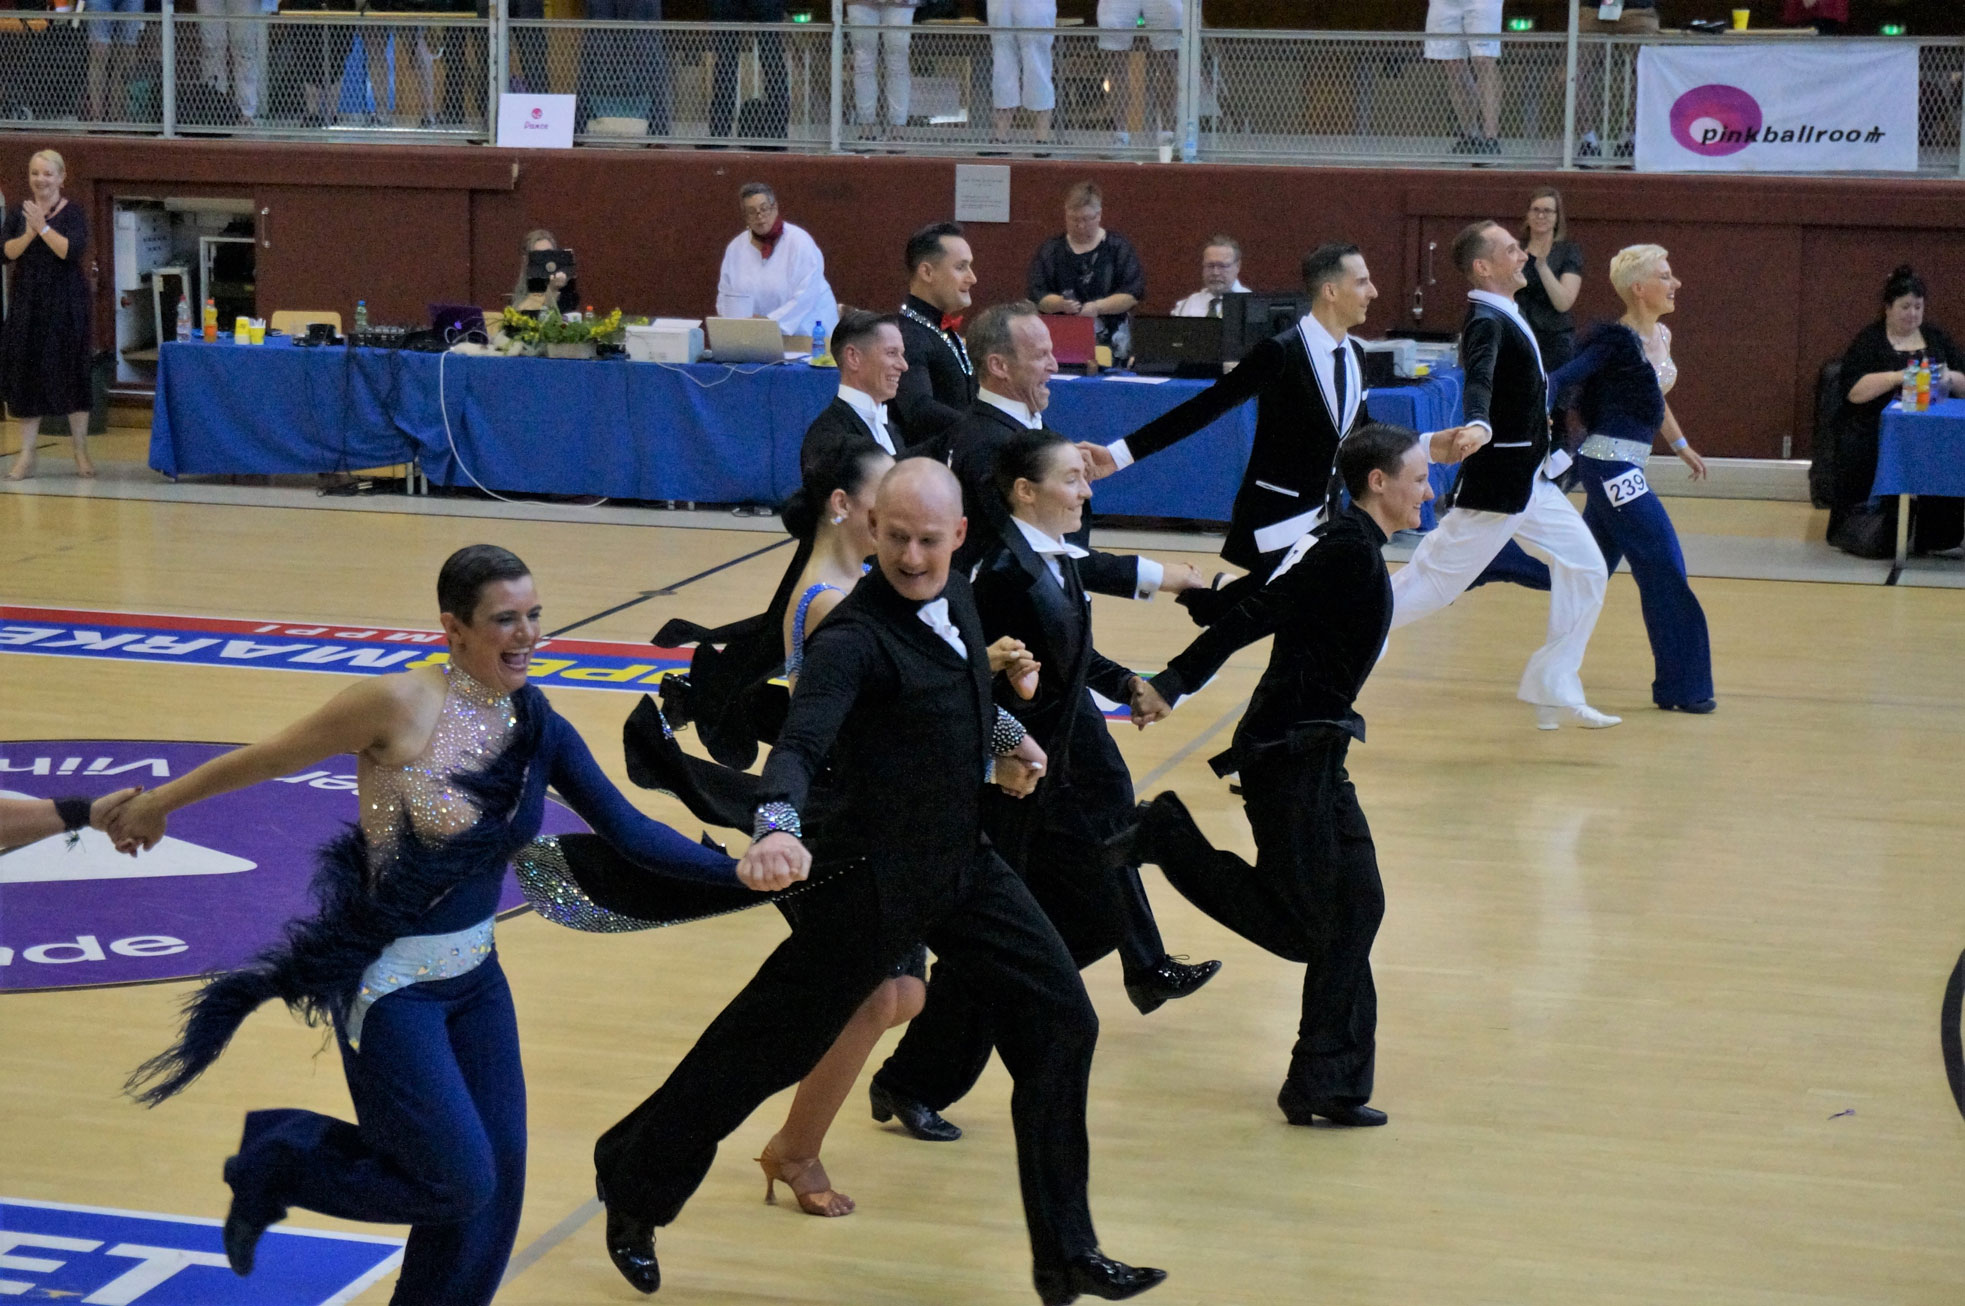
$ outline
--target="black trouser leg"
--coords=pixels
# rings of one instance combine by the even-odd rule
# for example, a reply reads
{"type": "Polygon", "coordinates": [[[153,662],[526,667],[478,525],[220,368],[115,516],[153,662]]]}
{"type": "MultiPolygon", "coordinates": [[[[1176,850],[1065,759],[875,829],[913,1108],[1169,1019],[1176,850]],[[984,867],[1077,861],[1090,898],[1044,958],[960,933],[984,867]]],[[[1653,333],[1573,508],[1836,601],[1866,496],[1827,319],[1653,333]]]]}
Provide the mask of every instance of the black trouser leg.
{"type": "Polygon", "coordinates": [[[922,1012],[909,1023],[893,1053],[875,1074],[875,1081],[890,1092],[942,1112],[972,1090],[987,1065],[993,1049],[990,1020],[983,1001],[961,967],[950,967],[938,959],[933,967],[922,1012]]]}
{"type": "Polygon", "coordinates": [[[1153,970],[1167,954],[1137,866],[1123,866],[1110,873],[1119,912],[1121,929],[1117,946],[1124,972],[1129,977],[1153,970]]]}
{"type": "Polygon", "coordinates": [[[1098,1020],[1066,948],[1021,881],[994,854],[982,853],[955,911],[928,932],[927,941],[939,957],[938,970],[953,973],[983,1001],[989,1016],[989,1033],[1014,1081],[1011,1109],[1016,1137],[1020,1177],[1035,1265],[1050,1269],[1097,1247],[1087,1196],[1089,1150],[1085,1122],[1087,1084],[1098,1031],[1098,1020]]]}
{"type": "Polygon", "coordinates": [[[660,1225],[672,1222],[707,1172],[719,1144],[768,1097],[798,1081],[816,1065],[863,1000],[887,974],[902,950],[913,944],[914,922],[883,922],[871,871],[857,867],[799,898],[798,925],[711,1025],[655,1093],[598,1139],[594,1161],[610,1207],[660,1225]]]}

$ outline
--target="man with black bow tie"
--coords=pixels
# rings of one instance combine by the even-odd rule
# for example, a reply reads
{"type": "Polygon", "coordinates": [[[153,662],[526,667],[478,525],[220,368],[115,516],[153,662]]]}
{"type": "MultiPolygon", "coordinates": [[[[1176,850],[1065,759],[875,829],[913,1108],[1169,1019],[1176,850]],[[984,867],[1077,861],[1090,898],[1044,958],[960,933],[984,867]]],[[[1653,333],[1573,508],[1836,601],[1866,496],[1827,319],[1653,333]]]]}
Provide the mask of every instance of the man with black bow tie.
{"type": "MultiPolygon", "coordinates": [[[[967,573],[1012,529],[992,482],[998,451],[1023,430],[1046,429],[1043,417],[1057,365],[1049,331],[1033,302],[1018,301],[986,308],[970,326],[967,344],[980,381],[977,398],[962,421],[946,433],[947,459],[962,483],[969,528],[967,539],[955,558],[957,568],[967,573]]],[[[1205,583],[1199,572],[1188,564],[1164,564],[1148,558],[1091,552],[1078,567],[1088,591],[1149,601],[1160,590],[1177,593],[1205,583]]],[[[1067,541],[1083,549],[1088,545],[1091,524],[1087,517],[1067,541]]]]}
{"type": "Polygon", "coordinates": [[[896,438],[892,410],[896,389],[908,370],[898,317],[851,309],[841,317],[830,338],[830,351],[840,370],[838,394],[808,427],[801,446],[801,475],[807,475],[840,445],[872,442],[891,455],[898,455],[905,442],[896,438]]]}
{"type": "Polygon", "coordinates": [[[1381,547],[1393,532],[1418,526],[1421,505],[1432,497],[1420,436],[1404,428],[1368,423],[1337,449],[1338,472],[1352,500],[1289,549],[1266,584],[1256,586],[1149,682],[1152,695],[1135,696],[1135,720],[1156,721],[1185,695],[1201,688],[1235,652],[1273,634],[1269,661],[1226,754],[1213,762],[1218,773],[1239,769],[1246,812],[1259,854],[1255,865],[1210,845],[1174,792],[1163,793],[1146,806],[1134,852],[1161,866],[1171,884],[1201,910],[1255,944],[1305,967],[1298,1037],[1277,1103],[1291,1124],[1308,1126],[1317,1116],[1342,1126],[1382,1126],[1387,1115],[1366,1105],[1374,1088],[1376,999],[1368,956],[1385,908],[1372,838],[1345,766],[1351,742],[1364,740],[1365,726],[1354,705],[1382,649],[1392,620],[1392,595],[1381,547]]]}
{"type": "Polygon", "coordinates": [[[1545,641],[1527,661],[1517,696],[1535,709],[1537,729],[1554,730],[1568,722],[1590,730],[1616,726],[1622,718],[1597,711],[1586,702],[1579,670],[1605,598],[1608,572],[1601,551],[1580,514],[1554,482],[1571,463],[1567,451],[1552,446],[1546,377],[1537,340],[1514,300],[1528,258],[1516,237],[1496,222],[1484,221],[1468,225],[1453,242],[1454,260],[1472,289],[1460,345],[1466,421],[1483,435],[1482,446],[1463,461],[1448,497],[1450,507],[1394,580],[1395,629],[1445,607],[1471,586],[1511,539],[1550,569],[1550,610],[1545,641]]]}
{"type": "MultiPolygon", "coordinates": [[[[1253,449],[1232,509],[1231,526],[1220,556],[1249,573],[1246,582],[1181,598],[1202,625],[1264,579],[1291,545],[1321,521],[1337,447],[1365,413],[1361,347],[1349,335],[1364,322],[1378,293],[1357,246],[1330,242],[1304,256],[1301,275],[1312,309],[1294,328],[1255,346],[1232,370],[1206,390],[1110,446],[1082,445],[1095,476],[1110,475],[1199,431],[1252,397],[1258,403],[1253,449]]],[[[1438,461],[1453,461],[1466,452],[1462,429],[1453,428],[1428,435],[1429,456],[1438,461]]]]}
{"type": "Polygon", "coordinates": [[[908,367],[892,406],[906,444],[929,456],[946,456],[946,448],[929,444],[965,417],[977,389],[974,368],[961,332],[976,278],[971,250],[959,223],[943,221],[919,229],[908,240],[904,255],[910,278],[908,294],[898,314],[908,367]]]}
{"type": "Polygon", "coordinates": [[[879,486],[873,516],[878,564],[811,636],[786,722],[763,773],[752,843],[737,872],[755,890],[781,889],[818,872],[813,888],[798,897],[793,932],[709,1028],[658,1091],[599,1140],[595,1154],[610,1257],[633,1286],[648,1294],[660,1287],[653,1230],[674,1220],[710,1167],[717,1147],[763,1100],[805,1076],[899,956],[923,941],[986,996],[991,1036],[1017,1083],[1011,1106],[1037,1289],[1045,1306],[1062,1306],[1086,1294],[1110,1300],[1132,1297],[1162,1282],[1165,1272],[1122,1264],[1100,1255],[1089,1211],[1085,1099],[1098,1022],[1067,950],[1022,883],[988,848],[979,829],[982,791],[989,778],[1009,792],[1030,793],[1045,765],[1042,749],[993,700],[982,631],[967,581],[949,565],[964,532],[960,487],[944,465],[913,457],[898,464],[879,486]]]}

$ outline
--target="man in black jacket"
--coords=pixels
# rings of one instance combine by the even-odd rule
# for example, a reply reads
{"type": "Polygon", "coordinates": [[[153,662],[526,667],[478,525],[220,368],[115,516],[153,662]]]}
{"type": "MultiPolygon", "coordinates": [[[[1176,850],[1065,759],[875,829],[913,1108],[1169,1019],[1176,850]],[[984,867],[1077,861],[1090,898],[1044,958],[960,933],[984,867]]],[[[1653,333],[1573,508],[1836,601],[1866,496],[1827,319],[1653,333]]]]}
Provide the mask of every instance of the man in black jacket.
{"type": "Polygon", "coordinates": [[[1591,729],[1612,727],[1622,720],[1587,705],[1579,670],[1605,597],[1608,568],[1582,517],[1553,482],[1569,466],[1569,454],[1552,448],[1546,378],[1537,341],[1512,297],[1524,285],[1527,256],[1514,235],[1494,221],[1472,223],[1455,239],[1453,257],[1472,289],[1461,339],[1465,421],[1487,438],[1462,464],[1448,499],[1451,506],[1394,580],[1395,629],[1443,608],[1471,586],[1511,539],[1550,569],[1550,611],[1545,642],[1530,658],[1519,685],[1518,698],[1534,707],[1538,729],[1553,730],[1567,722],[1591,729]]]}
{"type": "MultiPolygon", "coordinates": [[[[1116,702],[1130,703],[1141,690],[1142,679],[1094,648],[1091,604],[1077,571],[1085,551],[1065,541],[1092,496],[1078,450],[1055,432],[1038,430],[1019,433],[999,454],[994,482],[1000,500],[1012,504],[1011,528],[975,576],[974,591],[985,639],[1017,638],[1043,668],[1034,697],[1026,701],[1005,685],[997,698],[1037,738],[1047,757],[1046,782],[1028,802],[985,793],[982,823],[993,845],[1020,874],[1082,969],[1116,950],[1121,955],[1126,993],[1143,1015],[1198,990],[1221,968],[1218,960],[1189,965],[1167,955],[1136,866],[1112,854],[1111,845],[1136,819],[1131,775],[1088,688],[1116,702]]],[[[869,1087],[877,1118],[897,1114],[910,1133],[929,1141],[950,1141],[960,1133],[938,1115],[973,1087],[990,1057],[990,1017],[982,996],[964,988],[964,973],[937,966],[926,1004],[869,1087]]]]}
{"type": "Polygon", "coordinates": [[[1210,846],[1175,793],[1162,793],[1146,809],[1137,851],[1200,909],[1253,943],[1305,967],[1299,1035],[1277,1103],[1291,1124],[1308,1125],[1314,1116],[1348,1126],[1383,1125],[1386,1115],[1365,1105],[1372,1093],[1377,1005],[1368,958],[1385,906],[1373,842],[1344,765],[1351,740],[1364,738],[1364,723],[1353,706],[1383,646],[1392,618],[1391,588],[1381,550],[1391,533],[1417,526],[1421,505],[1432,497],[1419,435],[1403,428],[1373,424],[1354,432],[1338,450],[1338,467],[1352,502],[1294,545],[1266,584],[1251,590],[1149,683],[1162,701],[1136,704],[1136,716],[1152,721],[1213,676],[1233,653],[1273,634],[1269,662],[1217,772],[1240,770],[1245,808],[1259,854],[1256,865],[1210,846]]]}
{"type": "Polygon", "coordinates": [[[898,313],[909,370],[892,405],[906,444],[920,446],[938,436],[963,418],[976,394],[974,368],[962,335],[964,314],[969,307],[975,279],[972,253],[960,224],[944,221],[921,228],[908,239],[904,256],[910,278],[908,294],[898,313]]]}
{"type": "MultiPolygon", "coordinates": [[[[1109,475],[1193,435],[1253,397],[1258,405],[1253,446],[1232,510],[1231,526],[1220,556],[1251,575],[1239,588],[1184,596],[1182,601],[1203,624],[1265,578],[1290,546],[1321,520],[1338,445],[1366,417],[1361,348],[1349,333],[1363,324],[1378,293],[1357,245],[1327,242],[1304,257],[1301,273],[1311,312],[1293,329],[1256,345],[1233,369],[1203,392],[1109,446],[1083,445],[1095,475],[1109,475]]],[[[1428,436],[1431,458],[1451,462],[1466,452],[1459,427],[1428,436]]]]}
{"type": "MultiPolygon", "coordinates": [[[[992,481],[997,452],[1021,432],[1046,428],[1043,417],[1057,365],[1049,331],[1033,303],[1020,301],[987,307],[969,327],[968,350],[976,365],[981,388],[964,420],[944,433],[945,449],[915,449],[931,456],[945,456],[961,481],[969,527],[967,537],[954,562],[966,574],[996,547],[1010,529],[1008,517],[992,481]]],[[[1204,582],[1198,571],[1187,564],[1164,564],[1149,558],[1093,552],[1079,566],[1086,588],[1093,592],[1149,601],[1157,591],[1181,592],[1204,582]]],[[[1081,548],[1089,547],[1090,523],[1088,515],[1067,541],[1081,548]]]]}
{"type": "Polygon", "coordinates": [[[892,420],[893,399],[910,366],[905,357],[899,317],[852,309],[841,316],[830,337],[829,349],[840,370],[837,395],[808,427],[801,445],[801,476],[807,476],[841,445],[872,443],[897,456],[906,440],[897,439],[892,420]]]}
{"type": "Polygon", "coordinates": [[[948,566],[963,533],[959,487],[945,466],[908,458],[881,482],[874,515],[878,564],[812,635],[786,722],[763,773],[753,841],[738,874],[753,889],[778,889],[821,873],[795,903],[793,932],[709,1028],[658,1091],[599,1140],[595,1154],[610,1256],[629,1282],[645,1293],[659,1287],[653,1230],[672,1221],[705,1175],[720,1143],[766,1098],[804,1077],[900,955],[923,941],[988,997],[995,1043],[1017,1083],[1012,1110],[1037,1289],[1044,1303],[1068,1303],[1083,1293],[1115,1300],[1146,1291],[1166,1276],[1106,1259],[1098,1252],[1087,1200],[1086,1088],[1098,1023],[1069,954],[1029,893],[983,841],[979,821],[986,774],[1007,790],[1029,793],[1045,765],[1041,749],[993,701],[982,633],[967,583],[948,566]]]}

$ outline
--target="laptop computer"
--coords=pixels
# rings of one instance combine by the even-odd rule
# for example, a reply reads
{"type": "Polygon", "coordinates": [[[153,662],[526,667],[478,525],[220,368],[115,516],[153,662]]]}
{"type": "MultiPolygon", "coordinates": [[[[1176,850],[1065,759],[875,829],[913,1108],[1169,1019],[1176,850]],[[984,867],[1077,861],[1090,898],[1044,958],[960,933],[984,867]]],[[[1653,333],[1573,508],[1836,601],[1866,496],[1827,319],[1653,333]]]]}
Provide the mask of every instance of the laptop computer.
{"type": "Polygon", "coordinates": [[[1043,314],[1042,319],[1049,330],[1057,363],[1061,367],[1084,366],[1094,361],[1096,348],[1096,323],[1094,318],[1073,315],[1057,314],[1043,314]]]}
{"type": "Polygon", "coordinates": [[[1225,326],[1220,319],[1184,317],[1134,316],[1131,326],[1132,367],[1142,375],[1170,375],[1188,377],[1212,377],[1221,375],[1225,326]]]}
{"type": "Polygon", "coordinates": [[[484,312],[477,305],[442,303],[432,303],[427,306],[434,331],[447,344],[472,339],[482,342],[487,339],[484,312]]]}
{"type": "Polygon", "coordinates": [[[730,318],[712,317],[705,320],[704,327],[707,346],[704,357],[719,363],[781,363],[785,357],[784,338],[778,323],[770,318],[730,318]]]}

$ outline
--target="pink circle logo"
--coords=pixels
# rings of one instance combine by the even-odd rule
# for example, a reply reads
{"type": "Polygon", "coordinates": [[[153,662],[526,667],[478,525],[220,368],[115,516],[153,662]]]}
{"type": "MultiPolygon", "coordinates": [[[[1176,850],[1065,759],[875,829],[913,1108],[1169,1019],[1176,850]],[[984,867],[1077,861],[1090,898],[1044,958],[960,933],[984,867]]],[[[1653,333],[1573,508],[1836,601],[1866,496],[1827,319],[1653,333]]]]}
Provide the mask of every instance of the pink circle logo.
{"type": "Polygon", "coordinates": [[[534,107],[531,111],[531,117],[534,119],[538,119],[542,117],[543,113],[542,109],[538,107],[534,107]]]}
{"type": "Polygon", "coordinates": [[[1756,141],[1764,124],[1762,109],[1753,96],[1740,88],[1722,84],[1708,84],[1691,89],[1678,98],[1670,111],[1670,128],[1673,138],[1685,149],[1707,157],[1720,157],[1737,153],[1756,141]]]}

